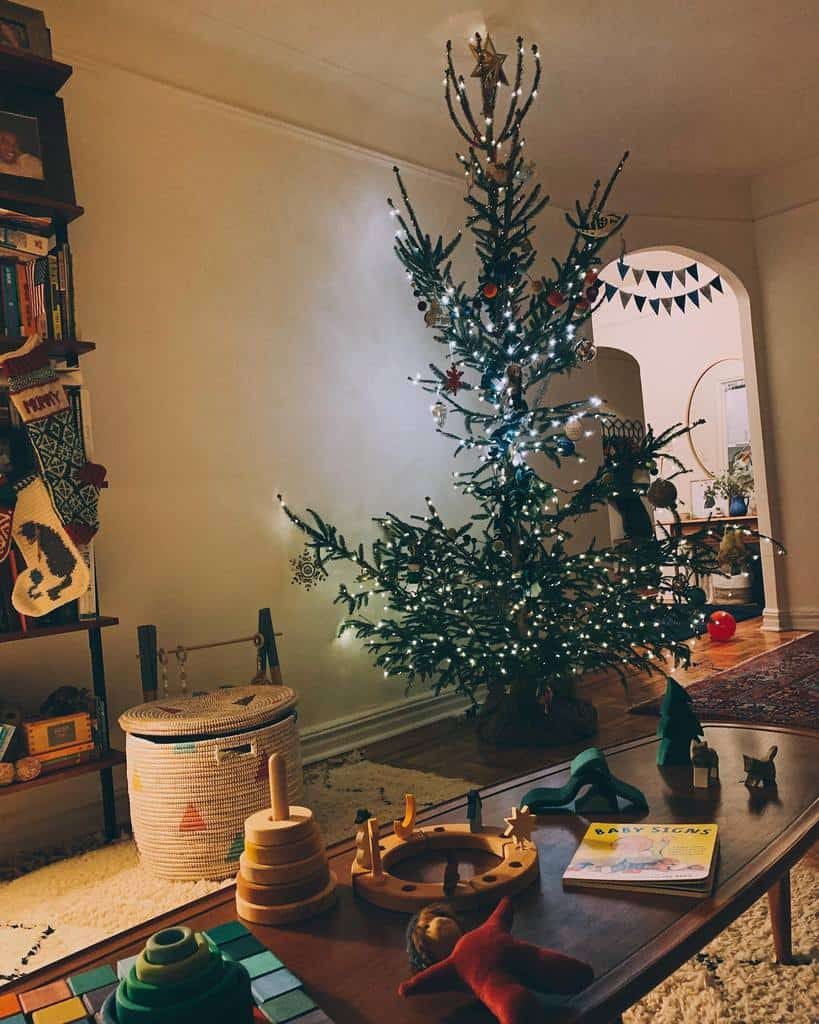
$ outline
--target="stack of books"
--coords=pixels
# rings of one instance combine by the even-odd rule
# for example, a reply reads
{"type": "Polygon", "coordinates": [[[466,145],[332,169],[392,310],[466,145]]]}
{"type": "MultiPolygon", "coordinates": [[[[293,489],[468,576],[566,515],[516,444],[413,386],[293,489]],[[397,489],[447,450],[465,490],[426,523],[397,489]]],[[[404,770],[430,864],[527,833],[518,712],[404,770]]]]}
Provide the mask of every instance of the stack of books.
{"type": "Polygon", "coordinates": [[[713,889],[719,855],[718,828],[717,824],[649,823],[624,824],[595,822],[590,825],[563,877],[564,888],[644,892],[700,897],[709,896],[713,889]]]}
{"type": "Polygon", "coordinates": [[[52,232],[51,218],[30,216],[0,207],[0,336],[17,341],[35,332],[52,341],[73,340],[76,336],[72,257],[68,242],[58,244],[52,232]]]}

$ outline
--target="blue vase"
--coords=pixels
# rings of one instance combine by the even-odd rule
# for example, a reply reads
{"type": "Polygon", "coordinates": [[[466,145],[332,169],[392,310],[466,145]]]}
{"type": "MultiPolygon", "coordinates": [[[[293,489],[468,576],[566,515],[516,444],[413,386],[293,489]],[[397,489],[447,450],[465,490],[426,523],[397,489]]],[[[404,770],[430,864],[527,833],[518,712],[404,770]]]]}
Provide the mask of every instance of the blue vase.
{"type": "Polygon", "coordinates": [[[729,516],[743,516],[747,514],[748,504],[746,498],[739,496],[734,496],[730,498],[729,505],[729,516]]]}

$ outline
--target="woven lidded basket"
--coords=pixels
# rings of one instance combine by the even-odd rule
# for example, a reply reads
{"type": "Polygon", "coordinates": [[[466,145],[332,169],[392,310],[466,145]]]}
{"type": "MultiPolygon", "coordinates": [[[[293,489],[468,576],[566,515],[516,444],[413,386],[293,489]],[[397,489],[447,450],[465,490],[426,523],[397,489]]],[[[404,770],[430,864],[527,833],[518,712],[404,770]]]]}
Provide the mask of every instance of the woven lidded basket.
{"type": "Polygon", "coordinates": [[[296,695],[289,687],[260,684],[225,688],[196,696],[142,704],[123,714],[118,721],[126,733],[127,779],[134,836],[142,861],[159,876],[176,879],[221,879],[235,874],[242,849],[244,820],[270,803],[267,764],[270,754],[281,753],[287,761],[289,802],[298,803],[302,795],[302,766],[295,711],[296,695]]]}

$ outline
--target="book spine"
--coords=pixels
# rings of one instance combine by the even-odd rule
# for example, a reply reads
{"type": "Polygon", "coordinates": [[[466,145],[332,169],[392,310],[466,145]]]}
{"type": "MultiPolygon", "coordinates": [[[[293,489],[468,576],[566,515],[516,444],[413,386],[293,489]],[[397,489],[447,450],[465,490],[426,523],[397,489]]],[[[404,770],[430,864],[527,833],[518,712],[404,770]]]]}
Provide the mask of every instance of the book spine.
{"type": "Polygon", "coordinates": [[[60,303],[57,256],[51,253],[48,258],[49,270],[49,288],[51,321],[52,331],[51,337],[56,341],[63,341],[63,324],[60,303]]]}
{"type": "Polygon", "coordinates": [[[16,727],[9,724],[2,724],[0,727],[0,761],[2,761],[13,739],[16,727]]]}
{"type": "Polygon", "coordinates": [[[75,297],[73,263],[72,253],[69,243],[66,242],[63,248],[64,267],[65,277],[65,307],[69,324],[68,337],[73,339],[77,337],[75,308],[75,297]]]}
{"type": "Polygon", "coordinates": [[[26,266],[19,262],[16,267],[17,288],[20,311],[21,333],[24,337],[29,337],[34,331],[34,322],[31,299],[27,278],[26,266]]]}
{"type": "Polygon", "coordinates": [[[34,256],[46,256],[54,244],[54,239],[13,228],[0,226],[0,247],[13,251],[23,257],[34,256]]]}
{"type": "Polygon", "coordinates": [[[0,277],[5,323],[5,331],[8,336],[20,336],[20,315],[17,291],[17,282],[16,269],[13,263],[5,261],[0,264],[0,277]]]}

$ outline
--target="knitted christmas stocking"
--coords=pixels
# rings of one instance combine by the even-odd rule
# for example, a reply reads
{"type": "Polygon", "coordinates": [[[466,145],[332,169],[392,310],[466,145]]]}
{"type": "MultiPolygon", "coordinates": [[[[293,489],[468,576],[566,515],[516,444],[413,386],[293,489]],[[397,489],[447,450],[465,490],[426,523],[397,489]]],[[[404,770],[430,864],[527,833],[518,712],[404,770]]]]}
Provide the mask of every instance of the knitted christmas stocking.
{"type": "Polygon", "coordinates": [[[86,564],[58,518],[51,503],[47,489],[40,478],[31,476],[17,484],[17,503],[14,510],[12,537],[26,562],[26,570],[18,575],[12,593],[12,604],[17,611],[25,616],[39,617],[81,596],[90,586],[90,575],[86,564]]]}
{"type": "Polygon", "coordinates": [[[15,352],[0,357],[0,365],[4,363],[8,378],[10,396],[24,424],[38,461],[42,475],[57,514],[75,543],[88,543],[98,529],[98,492],[105,478],[105,468],[87,461],[81,434],[78,430],[65,390],[52,367],[41,339],[36,334],[15,352]]]}

